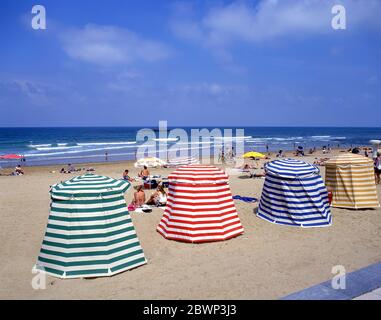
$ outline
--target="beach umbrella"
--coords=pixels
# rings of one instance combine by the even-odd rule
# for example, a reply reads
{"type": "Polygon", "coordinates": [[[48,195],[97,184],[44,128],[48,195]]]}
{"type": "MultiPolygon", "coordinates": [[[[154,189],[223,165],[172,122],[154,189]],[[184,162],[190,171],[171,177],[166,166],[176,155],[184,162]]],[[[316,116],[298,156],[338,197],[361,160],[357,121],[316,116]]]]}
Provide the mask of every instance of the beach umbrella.
{"type": "Polygon", "coordinates": [[[1,154],[0,159],[7,160],[19,160],[23,158],[23,156],[22,155],[14,154],[5,154],[7,155],[2,155],[1,154]]]}
{"type": "Polygon", "coordinates": [[[293,226],[306,227],[321,227],[331,225],[331,215],[328,198],[328,193],[317,167],[301,160],[287,158],[280,160],[276,160],[269,162],[266,166],[266,175],[261,197],[257,212],[257,216],[273,223],[293,226]]]}
{"type": "Polygon", "coordinates": [[[206,242],[226,240],[239,235],[243,233],[243,228],[237,213],[230,189],[228,175],[222,170],[216,167],[209,165],[186,165],[178,168],[168,176],[169,184],[169,189],[166,208],[157,230],[161,235],[168,239],[186,242],[206,242]]]}
{"type": "Polygon", "coordinates": [[[350,208],[354,209],[371,208],[379,207],[380,205],[377,195],[377,191],[375,183],[374,172],[374,165],[372,160],[361,155],[350,153],[343,153],[325,162],[326,172],[326,185],[332,188],[332,206],[337,207],[350,208]]]}
{"type": "Polygon", "coordinates": [[[50,213],[45,234],[35,268],[57,277],[66,278],[110,276],[136,267],[145,264],[146,260],[135,231],[131,218],[127,209],[124,194],[130,187],[130,183],[124,180],[117,180],[104,176],[86,174],[52,186],[50,193],[51,197],[50,213]]]}
{"type": "Polygon", "coordinates": [[[162,167],[167,165],[167,163],[165,161],[155,157],[148,157],[140,159],[133,165],[137,168],[140,167],[148,166],[146,167],[162,167]]]}
{"type": "Polygon", "coordinates": [[[248,152],[243,155],[243,158],[264,158],[267,157],[263,154],[258,152],[252,151],[248,152]]]}
{"type": "Polygon", "coordinates": [[[200,163],[199,160],[193,157],[179,157],[175,158],[169,159],[168,164],[168,166],[173,167],[181,166],[191,164],[198,164],[200,163]]]}

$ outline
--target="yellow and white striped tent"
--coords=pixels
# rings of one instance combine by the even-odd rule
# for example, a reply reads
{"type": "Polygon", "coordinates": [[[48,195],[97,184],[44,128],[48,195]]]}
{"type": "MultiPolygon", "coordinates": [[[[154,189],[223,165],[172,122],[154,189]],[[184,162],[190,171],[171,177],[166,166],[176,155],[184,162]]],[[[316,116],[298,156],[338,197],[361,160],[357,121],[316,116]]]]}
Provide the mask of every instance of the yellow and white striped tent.
{"type": "Polygon", "coordinates": [[[332,200],[332,206],[336,207],[351,208],[355,209],[380,207],[375,182],[373,161],[366,157],[360,155],[349,153],[345,153],[331,159],[326,162],[326,176],[325,181],[327,186],[332,188],[333,197],[332,200]]]}

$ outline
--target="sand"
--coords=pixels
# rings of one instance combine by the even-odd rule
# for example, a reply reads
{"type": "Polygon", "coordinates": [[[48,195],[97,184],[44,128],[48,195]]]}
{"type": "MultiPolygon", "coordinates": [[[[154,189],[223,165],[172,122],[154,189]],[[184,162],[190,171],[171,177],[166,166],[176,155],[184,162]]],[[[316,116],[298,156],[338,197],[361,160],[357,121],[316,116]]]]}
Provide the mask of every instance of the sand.
{"type": "MultiPolygon", "coordinates": [[[[340,265],[350,272],[381,260],[381,209],[356,211],[332,208],[333,223],[332,227],[307,229],[275,225],[256,217],[254,213],[258,203],[252,204],[235,201],[245,231],[243,235],[228,241],[202,244],[190,244],[166,240],[155,231],[162,214],[163,209],[154,209],[152,213],[145,214],[131,213],[132,218],[148,262],[144,266],[108,278],[63,280],[48,276],[46,280],[46,289],[34,290],[30,284],[34,275],[31,271],[38,255],[49,212],[49,185],[71,178],[75,174],[61,174],[57,171],[63,166],[56,165],[47,167],[27,167],[25,176],[0,176],[1,245],[0,250],[0,299],[275,299],[329,279],[333,276],[331,272],[333,266],[340,265]]],[[[230,183],[233,194],[260,197],[263,179],[247,179],[242,176],[230,176],[230,183]]],[[[125,168],[129,168],[133,177],[137,172],[130,162],[117,163],[92,164],[98,174],[119,178],[125,168]]],[[[172,169],[154,169],[152,173],[167,175],[172,169]]],[[[131,201],[133,192],[130,188],[126,195],[126,201],[131,201]]],[[[302,158],[311,163],[317,155],[302,158]]],[[[381,186],[378,186],[379,199],[381,199],[381,186]]],[[[324,178],[324,166],[321,172],[324,178]]]]}

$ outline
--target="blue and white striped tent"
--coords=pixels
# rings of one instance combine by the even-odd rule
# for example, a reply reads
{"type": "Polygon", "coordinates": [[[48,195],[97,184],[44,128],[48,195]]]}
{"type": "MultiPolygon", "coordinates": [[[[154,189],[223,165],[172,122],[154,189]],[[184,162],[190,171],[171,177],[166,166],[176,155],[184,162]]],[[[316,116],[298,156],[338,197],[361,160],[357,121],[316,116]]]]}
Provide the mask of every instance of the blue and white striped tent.
{"type": "Polygon", "coordinates": [[[65,278],[109,276],[145,264],[146,260],[126,205],[124,194],[130,187],[130,183],[123,180],[116,180],[112,178],[90,174],[86,174],[52,186],[51,191],[51,208],[45,235],[35,268],[57,277],[65,278]]]}
{"type": "Polygon", "coordinates": [[[300,160],[292,159],[287,158],[270,162],[266,166],[266,177],[258,209],[257,216],[271,222],[285,225],[305,227],[321,227],[331,225],[331,215],[327,190],[321,177],[318,168],[310,164],[300,160]]]}

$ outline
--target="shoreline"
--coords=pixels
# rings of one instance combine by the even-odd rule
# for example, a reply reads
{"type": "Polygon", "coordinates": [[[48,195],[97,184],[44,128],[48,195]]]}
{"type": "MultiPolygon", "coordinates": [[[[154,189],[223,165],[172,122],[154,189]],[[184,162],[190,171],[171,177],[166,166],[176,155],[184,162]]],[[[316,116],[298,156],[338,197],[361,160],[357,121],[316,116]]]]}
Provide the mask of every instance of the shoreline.
{"type": "MultiPolygon", "coordinates": [[[[115,160],[110,159],[102,161],[85,161],[81,162],[69,161],[53,163],[35,163],[30,165],[30,160],[23,162],[19,160],[6,161],[0,162],[0,171],[6,171],[13,168],[17,165],[21,165],[22,168],[45,167],[47,168],[60,166],[61,168],[67,166],[69,163],[78,167],[90,167],[95,165],[110,164],[132,163],[132,165],[138,160],[134,159],[117,159],[115,160]],[[8,163],[12,162],[12,163],[8,165],[3,164],[8,163]]],[[[321,149],[316,149],[315,153],[311,154],[308,153],[309,150],[305,151],[305,157],[310,156],[324,157],[334,153],[341,152],[346,152],[349,148],[331,148],[330,153],[323,154],[321,149]]],[[[290,150],[282,149],[285,156],[288,157],[293,157],[295,150],[290,150]]],[[[271,151],[267,152],[260,152],[267,156],[274,157],[277,153],[277,151],[271,151]]],[[[360,150],[364,150],[364,148],[370,148],[367,146],[359,146],[360,150]]],[[[211,155],[210,159],[212,160],[216,157],[212,156],[211,155]]],[[[208,159],[204,157],[199,159],[208,159]]],[[[221,165],[221,163],[216,163],[221,165]]],[[[108,157],[110,158],[110,154],[108,157]]]]}

